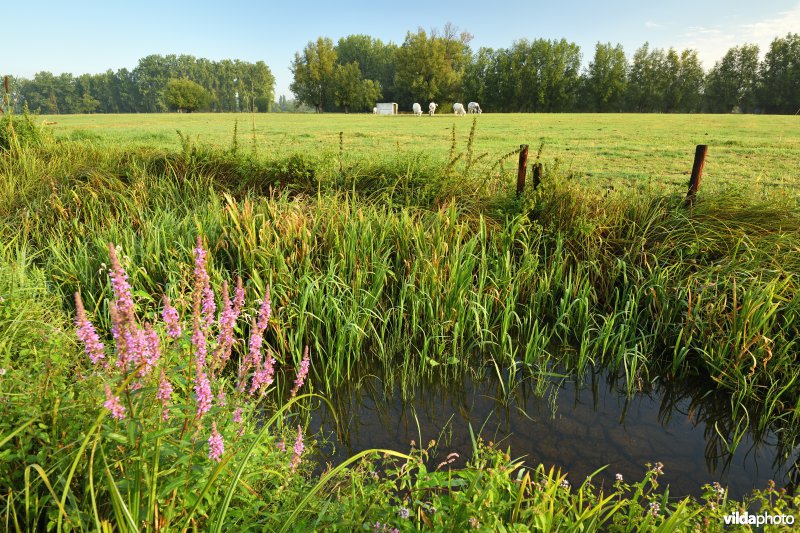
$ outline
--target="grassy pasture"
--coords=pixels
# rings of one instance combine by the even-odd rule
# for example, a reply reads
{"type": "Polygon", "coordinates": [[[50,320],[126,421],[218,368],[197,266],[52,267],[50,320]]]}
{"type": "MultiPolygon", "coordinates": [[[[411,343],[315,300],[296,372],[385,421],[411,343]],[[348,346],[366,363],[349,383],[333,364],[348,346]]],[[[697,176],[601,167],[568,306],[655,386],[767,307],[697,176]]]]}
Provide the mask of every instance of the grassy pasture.
{"type": "MultiPolygon", "coordinates": [[[[732,185],[752,187],[761,192],[787,191],[800,185],[796,169],[800,156],[800,119],[790,116],[612,114],[484,114],[478,117],[474,153],[492,162],[525,143],[531,146],[533,156],[544,141],[543,160],[560,160],[562,168],[581,175],[584,182],[602,188],[649,190],[658,193],[684,189],[687,183],[696,144],[710,145],[704,173],[703,190],[725,189],[732,185]]],[[[240,146],[250,149],[254,130],[259,153],[279,157],[298,152],[314,152],[329,156],[339,151],[339,132],[343,132],[343,147],[346,157],[369,158],[402,157],[430,157],[440,161],[445,160],[451,145],[453,124],[459,151],[466,145],[472,123],[471,117],[455,117],[450,114],[387,117],[367,115],[259,114],[132,114],[123,115],[66,115],[41,117],[56,136],[91,142],[99,146],[180,147],[177,129],[200,143],[230,147],[237,119],[240,146]]],[[[505,168],[516,164],[511,158],[505,168]]]]}

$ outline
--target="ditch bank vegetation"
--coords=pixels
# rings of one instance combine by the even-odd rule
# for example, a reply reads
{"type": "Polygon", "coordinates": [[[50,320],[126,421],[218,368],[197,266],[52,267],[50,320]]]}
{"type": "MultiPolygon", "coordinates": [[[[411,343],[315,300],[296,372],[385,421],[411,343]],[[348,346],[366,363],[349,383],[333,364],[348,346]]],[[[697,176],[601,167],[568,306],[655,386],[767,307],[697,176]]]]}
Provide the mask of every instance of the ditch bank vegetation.
{"type": "MultiPolygon", "coordinates": [[[[91,513],[112,521],[124,515],[109,476],[81,465],[73,488],[64,483],[85,431],[80,416],[96,417],[103,398],[89,365],[74,334],[74,294],[78,291],[102,339],[111,339],[108,243],[118,246],[141,313],[160,313],[162,293],[187,309],[198,235],[208,249],[210,284],[215,287],[240,275],[245,281],[245,316],[256,317],[257,303],[269,288],[274,315],[263,337],[282,364],[297,365],[307,344],[313,356],[308,386],[322,397],[378,368],[386,383],[411,399],[415,385],[431,378],[459,381],[466,373],[498,375],[509,395],[520,378],[546,384],[557,367],[576,374],[600,365],[624,374],[629,395],[658,379],[707,379],[709,392],[729,398],[733,421],[725,440],[733,450],[746,432],[778,434],[786,458],[795,456],[800,426],[800,390],[798,360],[800,329],[800,207],[792,196],[752,199],[742,189],[700,197],[687,209],[681,191],[673,196],[600,192],[540,154],[545,169],[540,187],[515,197],[511,172],[516,150],[493,162],[453,147],[447,161],[359,157],[340,152],[317,158],[300,155],[274,160],[234,143],[227,151],[200,146],[184,138],[181,151],[97,149],[80,142],[51,140],[37,130],[8,134],[6,140],[0,156],[0,235],[2,239],[0,354],[3,369],[2,470],[7,524],[55,524],[66,515],[74,526],[91,524],[91,513]],[[106,500],[96,504],[93,483],[102,484],[106,500]],[[48,450],[60,449],[52,463],[48,450]],[[28,467],[42,464],[42,475],[28,467]]],[[[317,495],[307,509],[292,508],[300,498],[272,498],[242,489],[237,512],[214,514],[226,491],[200,505],[188,499],[174,524],[240,524],[248,509],[267,509],[314,527],[369,516],[388,527],[463,527],[521,522],[533,527],[548,497],[559,502],[553,523],[576,525],[586,508],[597,526],[701,524],[710,516],[750,504],[709,497],[706,502],[674,501],[656,489],[657,466],[629,490],[562,486],[558,473],[529,470],[475,438],[475,461],[449,478],[435,476],[435,489],[408,488],[425,480],[425,472],[399,467],[384,479],[365,465],[322,488],[310,476],[281,485],[288,493],[317,495]],[[356,485],[366,499],[345,505],[333,489],[351,491],[356,485]],[[498,502],[486,511],[473,499],[492,486],[498,502]],[[453,514],[430,512],[434,502],[453,514]],[[591,492],[591,503],[576,503],[591,492]]],[[[154,494],[137,527],[157,528],[153,510],[170,498],[154,494]]],[[[752,497],[768,506],[786,506],[791,498],[771,488],[752,497]]],[[[99,447],[141,442],[132,436],[108,437],[99,447]]],[[[126,470],[121,462],[105,468],[122,478],[126,470]]],[[[234,344],[232,358],[244,357],[247,345],[234,344]]],[[[236,488],[239,478],[219,474],[236,488]]],[[[123,483],[128,495],[140,489],[123,483]]],[[[292,380],[278,377],[279,389],[292,380]]],[[[243,321],[242,337],[251,331],[243,321]]]]}

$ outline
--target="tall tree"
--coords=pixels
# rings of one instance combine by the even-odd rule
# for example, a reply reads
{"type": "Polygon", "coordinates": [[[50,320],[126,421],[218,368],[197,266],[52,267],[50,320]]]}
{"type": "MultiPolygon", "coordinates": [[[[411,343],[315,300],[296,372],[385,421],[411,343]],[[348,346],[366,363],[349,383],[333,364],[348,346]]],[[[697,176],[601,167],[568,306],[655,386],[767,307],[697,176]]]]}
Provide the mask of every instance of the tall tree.
{"type": "MultiPolygon", "coordinates": [[[[459,96],[461,78],[469,57],[468,43],[472,36],[465,32],[456,37],[449,33],[440,36],[435,31],[430,35],[421,28],[415,33],[408,32],[404,42],[396,51],[396,64],[395,85],[401,99],[414,100],[425,102],[436,100],[452,101],[459,96]]],[[[452,25],[448,31],[453,32],[452,25]]]]}
{"type": "Polygon", "coordinates": [[[747,44],[729,49],[720,61],[717,61],[707,75],[705,91],[705,108],[709,111],[719,113],[728,113],[737,109],[742,112],[748,113],[754,110],[756,102],[756,90],[759,72],[758,71],[759,63],[758,59],[759,49],[756,44],[747,44]]]}
{"type": "Polygon", "coordinates": [[[764,111],[770,113],[781,113],[792,114],[800,112],[800,34],[790,33],[784,38],[777,38],[772,41],[761,65],[760,100],[764,111]]]}
{"type": "Polygon", "coordinates": [[[614,46],[609,43],[604,44],[597,42],[594,57],[589,64],[586,76],[585,88],[586,104],[589,109],[598,112],[618,112],[622,110],[624,102],[624,96],[627,84],[628,64],[621,43],[614,46]]]}
{"type": "Polygon", "coordinates": [[[345,65],[337,64],[335,68],[334,77],[334,92],[336,104],[344,108],[345,114],[351,110],[363,110],[367,108],[371,108],[381,96],[380,87],[376,81],[362,79],[361,71],[357,62],[352,62],[345,65]]]}
{"type": "Polygon", "coordinates": [[[334,70],[337,54],[331,39],[321,37],[315,42],[309,42],[301,54],[296,52],[291,68],[294,78],[289,88],[295,95],[297,101],[313,106],[318,114],[322,112],[333,102],[334,76],[334,70]]]}
{"type": "Polygon", "coordinates": [[[164,97],[169,107],[180,112],[191,112],[199,110],[203,108],[207,105],[209,98],[208,92],[200,85],[188,79],[170,79],[166,85],[164,97]]]}
{"type": "Polygon", "coordinates": [[[375,80],[379,85],[383,96],[393,102],[394,94],[395,59],[394,55],[397,47],[394,43],[385,44],[379,39],[364,35],[350,35],[339,40],[336,46],[338,64],[344,65],[357,62],[361,72],[361,77],[365,80],[375,80]]]}
{"type": "Polygon", "coordinates": [[[669,81],[666,66],[666,59],[663,49],[650,50],[649,43],[645,42],[643,46],[636,50],[632,59],[625,98],[628,110],[639,112],[660,112],[664,109],[666,90],[669,81]]]}

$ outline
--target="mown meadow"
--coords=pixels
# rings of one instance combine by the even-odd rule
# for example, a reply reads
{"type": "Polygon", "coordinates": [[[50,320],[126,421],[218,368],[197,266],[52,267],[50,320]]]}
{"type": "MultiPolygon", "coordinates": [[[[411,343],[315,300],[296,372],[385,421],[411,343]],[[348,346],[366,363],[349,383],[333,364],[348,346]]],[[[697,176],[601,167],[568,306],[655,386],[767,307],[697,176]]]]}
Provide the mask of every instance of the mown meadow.
{"type": "Polygon", "coordinates": [[[748,432],[777,434],[785,457],[796,458],[800,426],[799,344],[800,209],[796,185],[800,130],[792,116],[485,115],[475,120],[421,117],[229,115],[46,117],[5,117],[0,140],[0,475],[2,521],[6,529],[390,530],[722,529],[724,514],[744,509],[796,513],[798,501],[790,487],[763,486],[738,502],[723,487],[708,485],[700,499],[670,497],[667,465],[642,465],[642,479],[577,482],[547,465],[529,464],[471,431],[474,452],[464,467],[451,468],[453,457],[421,441],[409,450],[363,451],[339,465],[314,465],[308,420],[323,401],[333,410],[338,388],[377,375],[413,402],[415,388],[433,382],[457,383],[466,376],[495,376],[510,397],[521,379],[543,390],[554,374],[580,374],[599,366],[623,376],[627,395],[661,379],[700,381],[729,404],[732,424],[718,431],[732,450],[748,432]],[[526,142],[545,170],[540,186],[515,197],[516,148],[526,142]],[[690,208],[683,202],[695,143],[711,145],[698,201],[690,208]]]}

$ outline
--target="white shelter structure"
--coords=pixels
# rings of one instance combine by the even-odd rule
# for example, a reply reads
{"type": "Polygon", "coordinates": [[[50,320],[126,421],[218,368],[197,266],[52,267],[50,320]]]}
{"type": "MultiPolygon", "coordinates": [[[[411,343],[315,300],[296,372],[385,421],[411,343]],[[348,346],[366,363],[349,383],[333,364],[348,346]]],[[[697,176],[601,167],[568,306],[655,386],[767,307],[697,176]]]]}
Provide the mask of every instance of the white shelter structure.
{"type": "Polygon", "coordinates": [[[398,103],[377,103],[376,106],[378,115],[394,115],[398,114],[398,103]]]}

